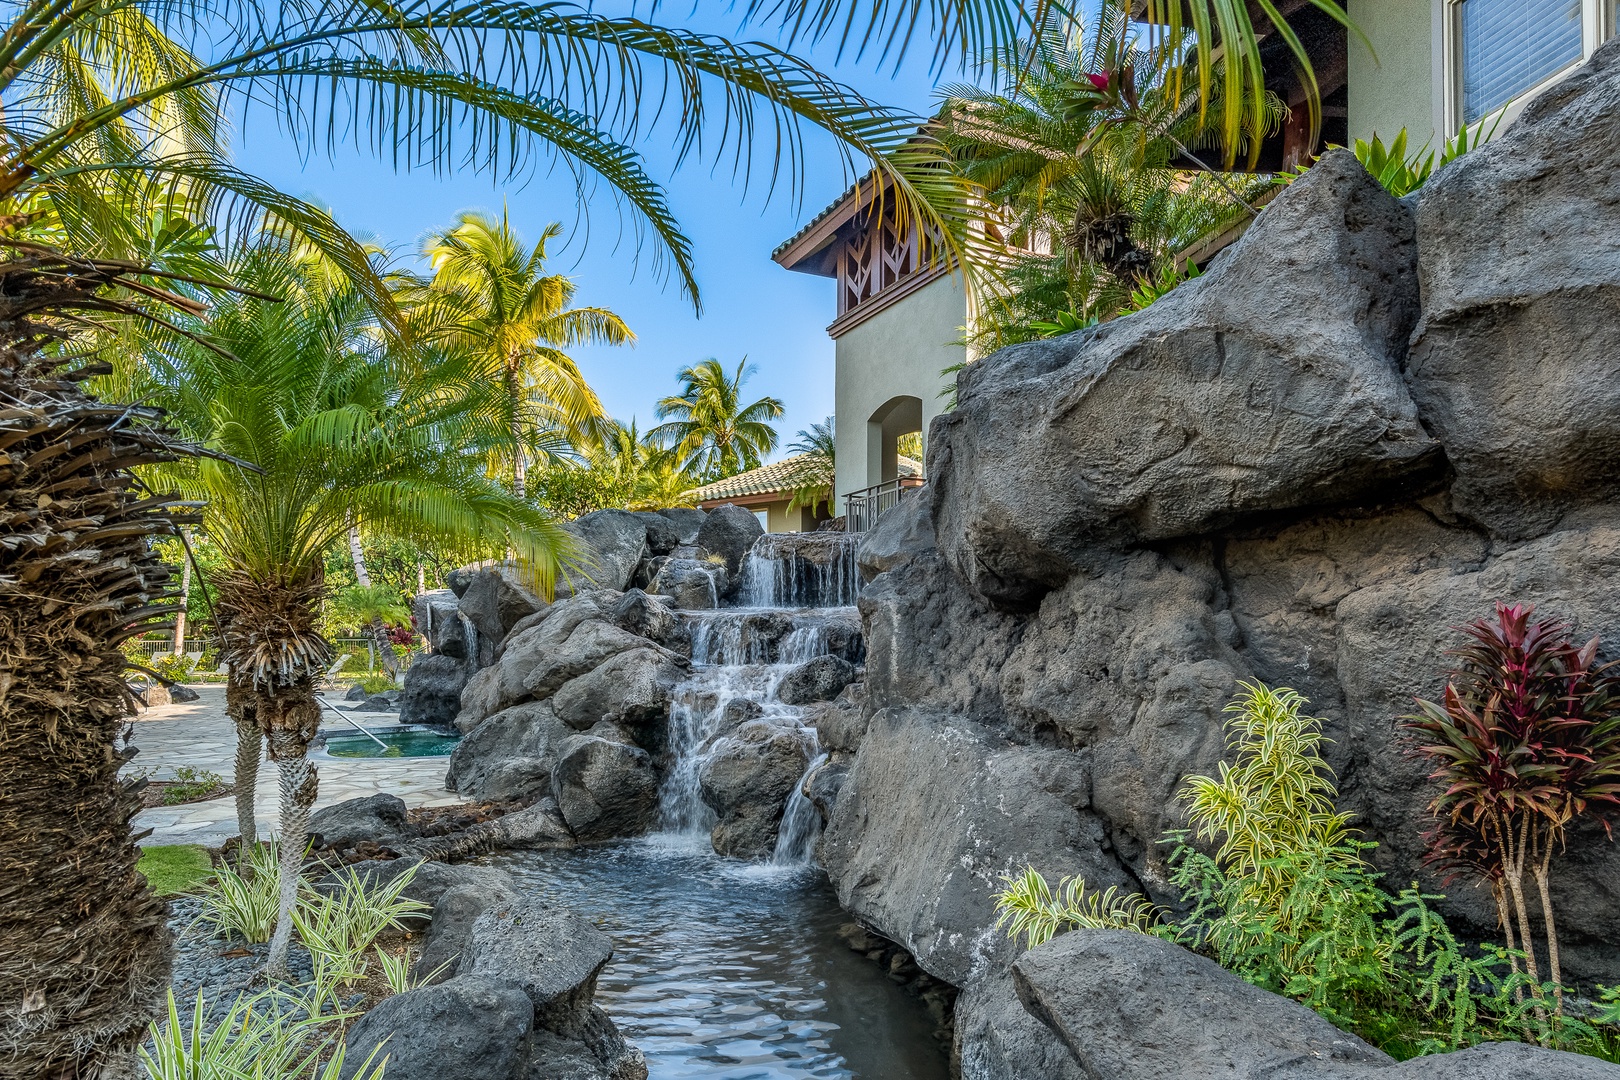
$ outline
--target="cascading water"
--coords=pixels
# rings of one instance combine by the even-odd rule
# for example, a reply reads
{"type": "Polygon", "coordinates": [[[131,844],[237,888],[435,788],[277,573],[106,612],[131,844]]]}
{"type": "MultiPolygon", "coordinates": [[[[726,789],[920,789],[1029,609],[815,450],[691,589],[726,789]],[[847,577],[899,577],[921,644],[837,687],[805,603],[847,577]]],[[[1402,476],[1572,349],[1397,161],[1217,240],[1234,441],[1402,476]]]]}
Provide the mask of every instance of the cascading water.
{"type": "Polygon", "coordinates": [[[741,590],[744,607],[681,612],[691,633],[694,674],[674,692],[669,721],[669,763],[660,795],[660,826],[665,842],[694,847],[706,846],[717,815],[703,802],[700,779],[703,767],[743,717],[766,720],[799,733],[810,763],[788,798],[771,863],[784,866],[808,865],[821,822],[819,814],[802,791],[804,779],[822,760],[813,727],[803,722],[804,708],[783,703],[777,691],[792,668],[820,656],[837,655],[858,664],[865,653],[853,604],[859,586],[854,563],[855,538],[836,534],[766,534],[746,557],[741,590]]]}

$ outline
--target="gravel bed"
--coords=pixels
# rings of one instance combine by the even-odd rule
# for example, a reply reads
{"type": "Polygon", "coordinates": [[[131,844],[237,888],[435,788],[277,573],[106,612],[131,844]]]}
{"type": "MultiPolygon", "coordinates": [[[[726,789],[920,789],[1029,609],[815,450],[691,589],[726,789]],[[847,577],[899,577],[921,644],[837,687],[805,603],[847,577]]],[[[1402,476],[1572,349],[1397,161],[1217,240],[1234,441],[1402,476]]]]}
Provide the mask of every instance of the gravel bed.
{"type": "MultiPolygon", "coordinates": [[[[268,987],[265,973],[269,944],[245,944],[238,940],[227,941],[211,935],[207,928],[196,923],[202,904],[193,898],[177,898],[170,901],[169,927],[174,936],[174,958],[171,983],[182,1017],[188,1023],[199,991],[203,993],[210,1023],[221,1019],[239,995],[256,993],[268,987]]],[[[309,953],[294,942],[289,952],[289,968],[295,982],[306,982],[313,977],[309,953]]],[[[364,1000],[364,994],[356,994],[345,1006],[354,1007],[364,1000]]]]}

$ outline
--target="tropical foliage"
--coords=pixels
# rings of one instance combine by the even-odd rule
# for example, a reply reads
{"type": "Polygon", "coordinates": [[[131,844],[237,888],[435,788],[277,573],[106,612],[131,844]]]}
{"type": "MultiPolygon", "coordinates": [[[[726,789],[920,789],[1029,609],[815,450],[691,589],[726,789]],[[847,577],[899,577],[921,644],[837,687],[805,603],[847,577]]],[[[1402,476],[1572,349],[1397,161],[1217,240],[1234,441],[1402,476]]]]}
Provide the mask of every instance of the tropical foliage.
{"type": "Polygon", "coordinates": [[[680,393],[661,399],[656,406],[658,418],[666,422],[648,431],[647,441],[672,453],[683,471],[709,482],[760,466],[763,456],[777,447],[778,435],[769,422],[782,416],[784,406],[777,398],[766,396],[745,405],[742,401],[742,385],[758,369],[744,358],[729,375],[718,359],[710,358],[679,371],[680,393]]]}
{"type": "Polygon", "coordinates": [[[1570,1049],[1601,1052],[1613,1037],[1596,1023],[1551,1016],[1534,1008],[1539,986],[1513,963],[1513,953],[1500,949],[1470,950],[1430,906],[1438,898],[1409,887],[1391,895],[1366,863],[1372,845],[1356,840],[1347,814],[1335,808],[1337,792],[1321,753],[1321,721],[1301,714],[1305,701],[1292,690],[1250,684],[1228,706],[1230,757],[1213,777],[1191,777],[1181,792],[1192,830],[1170,835],[1172,880],[1189,910],[1182,917],[1115,886],[1097,894],[1081,878],[1064,878],[1054,888],[1033,868],[1007,878],[998,900],[1000,925],[1032,947],[1069,928],[1126,929],[1149,933],[1202,952],[1252,983],[1303,1002],[1336,1024],[1358,1033],[1399,1058],[1450,1050],[1493,1038],[1525,1038],[1570,1049]]]}
{"type": "MultiPolygon", "coordinates": [[[[227,699],[244,744],[237,766],[251,774],[261,732],[282,777],[282,911],[289,911],[316,781],[305,752],[322,716],[313,686],[333,657],[317,626],[325,553],[346,538],[352,521],[373,530],[424,540],[498,539],[514,548],[546,589],[569,548],[551,519],[500,489],[483,471],[484,455],[510,447],[510,430],[490,421],[501,386],[477,380],[478,358],[390,346],[364,293],[286,245],[268,239],[232,268],[236,279],[255,282],[255,292],[283,297],[276,303],[244,295],[219,301],[210,320],[208,344],[181,336],[145,357],[146,397],[162,403],[177,424],[199,442],[252,467],[210,459],[167,471],[160,480],[207,505],[206,525],[225,562],[214,583],[223,654],[232,669],[227,699]]],[[[291,923],[284,916],[272,945],[272,967],[283,966],[291,923]]],[[[252,841],[251,806],[243,804],[242,839],[252,841]]],[[[238,791],[252,791],[252,776],[237,775],[238,791]]]]}
{"type": "Polygon", "coordinates": [[[512,228],[504,210],[500,218],[463,211],[454,227],[430,235],[422,247],[434,270],[427,287],[408,289],[414,332],[425,342],[481,362],[479,374],[503,387],[498,418],[511,432],[512,457],[506,464],[516,496],[524,497],[531,447],[551,457],[568,446],[600,442],[607,419],[601,403],[566,350],[579,345],[633,343],[634,335],[620,317],[605,308],[571,306],[577,286],[565,275],[546,273],[547,243],[561,235],[561,225],[549,224],[533,248],[527,248],[512,228]]]}
{"type": "MultiPolygon", "coordinates": [[[[994,66],[1004,76],[987,87],[965,84],[946,88],[939,136],[962,172],[1001,211],[996,227],[1008,246],[996,276],[985,279],[979,317],[969,342],[979,353],[1041,335],[1054,326],[1106,318],[1146,303],[1179,280],[1175,256],[1196,240],[1251,209],[1244,194],[1263,189],[1264,183],[1196,168],[1197,149],[1219,138],[1218,130],[1174,65],[1165,41],[1154,44],[1133,25],[1121,0],[1107,0],[1084,32],[1054,14],[1028,41],[1008,49],[994,66]]],[[[1275,127],[1285,110],[1274,98],[1262,96],[1241,113],[1246,138],[1254,145],[1275,127]]]]}
{"type": "Polygon", "coordinates": [[[818,507],[825,506],[830,514],[835,497],[834,488],[836,477],[836,434],[835,417],[829,416],[823,422],[814,424],[808,429],[801,429],[795,442],[787,448],[790,453],[804,457],[799,484],[794,490],[789,509],[805,506],[815,513],[818,507]]]}
{"type": "Polygon", "coordinates": [[[1609,665],[1597,665],[1598,638],[1577,647],[1569,638],[1569,623],[1534,619],[1531,605],[1497,605],[1494,618],[1478,620],[1461,629],[1470,640],[1450,653],[1459,660],[1440,702],[1418,700],[1419,714],[1409,720],[1409,728],[1423,739],[1418,751],[1434,765],[1432,777],[1444,785],[1430,805],[1440,824],[1429,836],[1431,860],[1453,873],[1490,883],[1509,951],[1522,952],[1532,986],[1539,995],[1543,979],[1532,932],[1532,908],[1542,915],[1548,975],[1559,1014],[1564,1010],[1562,973],[1550,874],[1553,857],[1563,849],[1570,829],[1587,819],[1608,823],[1598,811],[1620,804],[1620,682],[1609,665]],[[1538,904],[1527,902],[1524,879],[1527,870],[1536,884],[1538,904]]]}

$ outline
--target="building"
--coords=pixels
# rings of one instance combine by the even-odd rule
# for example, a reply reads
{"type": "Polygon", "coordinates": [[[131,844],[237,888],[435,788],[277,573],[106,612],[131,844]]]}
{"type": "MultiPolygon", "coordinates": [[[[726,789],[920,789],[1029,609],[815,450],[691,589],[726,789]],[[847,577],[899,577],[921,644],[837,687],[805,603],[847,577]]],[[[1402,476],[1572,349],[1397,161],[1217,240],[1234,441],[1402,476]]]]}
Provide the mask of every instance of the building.
{"type": "MultiPolygon", "coordinates": [[[[1347,0],[1345,5],[1366,43],[1305,0],[1276,0],[1311,59],[1322,100],[1322,125],[1317,142],[1311,140],[1305,88],[1286,44],[1264,24],[1258,25],[1269,88],[1291,107],[1290,120],[1262,146],[1257,168],[1271,172],[1307,162],[1323,143],[1345,144],[1377,134],[1388,144],[1404,126],[1411,146],[1437,149],[1464,125],[1509,125],[1528,100],[1569,73],[1615,32],[1617,0],[1347,0]]],[[[874,184],[855,185],[773,253],[773,261],[790,270],[836,279],[836,313],[827,330],[836,343],[837,511],[892,499],[901,480],[896,441],[909,432],[923,432],[944,406],[945,371],[970,359],[962,342],[972,306],[960,274],[950,273],[887,211],[873,212],[874,184]]],[[[1200,263],[1243,232],[1235,227],[1190,255],[1200,263]]],[[[1147,4],[1135,1],[1138,16],[1147,4]]]]}
{"type": "Polygon", "coordinates": [[[910,477],[900,462],[899,440],[911,433],[926,433],[929,422],[945,408],[944,390],[951,377],[944,373],[969,359],[962,339],[968,320],[969,300],[961,275],[949,272],[910,231],[896,224],[892,201],[874,208],[874,184],[857,184],[773,253],[773,260],[788,269],[833,278],[837,281],[836,317],[827,328],[835,343],[836,491],[838,514],[844,514],[851,494],[858,499],[894,489],[910,477]]]}
{"type": "Polygon", "coordinates": [[[800,454],[778,462],[731,476],[699,488],[689,494],[706,510],[730,503],[753,510],[767,532],[790,532],[813,531],[832,516],[824,502],[812,508],[804,505],[792,506],[795,492],[811,478],[813,467],[809,455],[800,454]]]}

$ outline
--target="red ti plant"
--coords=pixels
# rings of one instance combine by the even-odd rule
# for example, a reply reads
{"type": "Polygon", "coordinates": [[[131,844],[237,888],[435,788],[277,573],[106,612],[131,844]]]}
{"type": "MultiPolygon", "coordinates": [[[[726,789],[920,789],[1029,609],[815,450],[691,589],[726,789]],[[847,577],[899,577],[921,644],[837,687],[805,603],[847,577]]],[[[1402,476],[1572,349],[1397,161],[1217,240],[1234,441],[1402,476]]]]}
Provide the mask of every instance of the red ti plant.
{"type": "Polygon", "coordinates": [[[1568,640],[1569,624],[1551,620],[1532,621],[1533,606],[1497,604],[1495,616],[1459,628],[1470,641],[1449,653],[1458,660],[1440,704],[1418,699],[1419,714],[1407,718],[1409,728],[1425,739],[1417,751],[1435,766],[1431,777],[1446,785],[1429,805],[1441,824],[1430,836],[1430,861],[1454,870],[1465,869],[1492,884],[1509,949],[1522,948],[1532,984],[1542,985],[1523,882],[1527,869],[1538,886],[1550,979],[1562,1012],[1561,970],[1555,918],[1549,887],[1549,867],[1571,824],[1620,801],[1620,686],[1606,665],[1597,666],[1598,639],[1578,648],[1568,640]]]}

